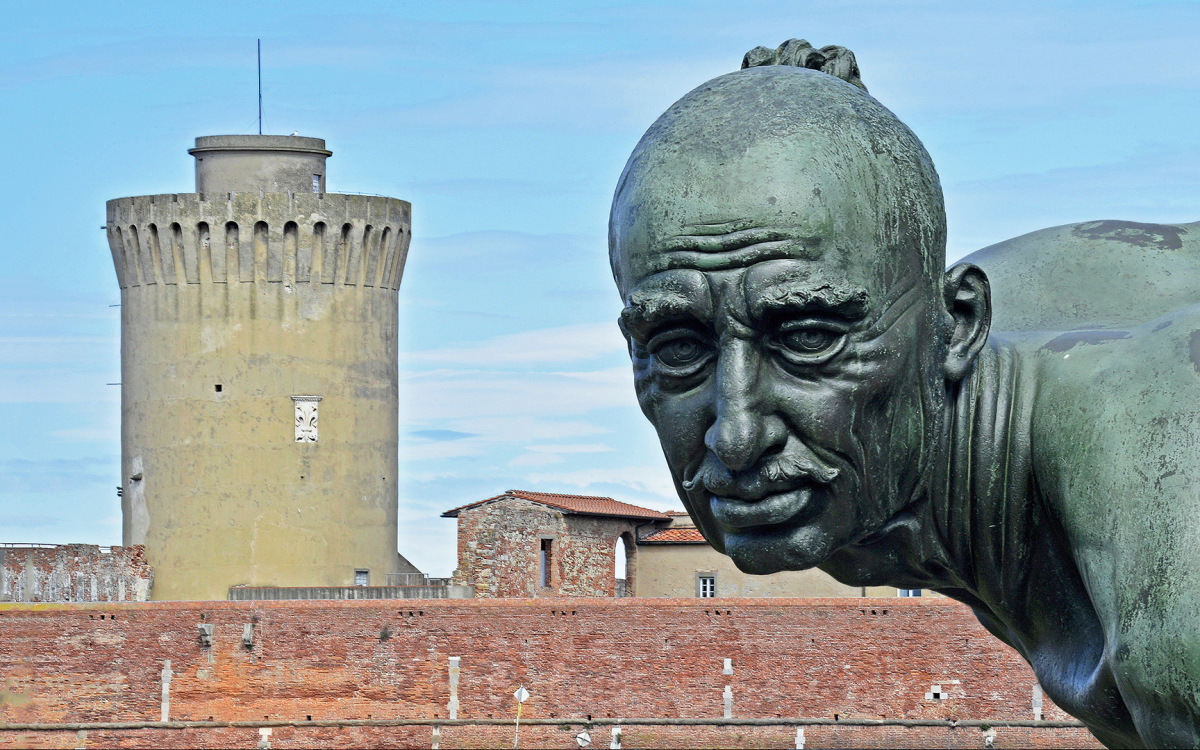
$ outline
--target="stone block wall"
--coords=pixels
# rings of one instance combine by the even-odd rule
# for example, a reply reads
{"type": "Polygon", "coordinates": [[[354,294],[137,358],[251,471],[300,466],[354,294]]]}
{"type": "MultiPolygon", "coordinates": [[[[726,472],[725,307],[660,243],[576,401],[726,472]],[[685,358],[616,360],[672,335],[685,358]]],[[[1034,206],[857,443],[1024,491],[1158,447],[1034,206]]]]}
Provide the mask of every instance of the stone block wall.
{"type": "Polygon", "coordinates": [[[145,601],[150,597],[153,581],[153,570],[145,560],[144,547],[140,545],[104,548],[95,545],[71,544],[67,545],[7,545],[0,548],[0,601],[33,602],[96,602],[145,601]]]}
{"type": "MultiPolygon", "coordinates": [[[[476,598],[566,596],[615,597],[615,557],[622,533],[632,538],[638,522],[619,518],[573,514],[515,498],[504,498],[494,502],[460,511],[458,517],[458,567],[452,580],[456,585],[474,585],[476,598]],[[549,587],[541,587],[541,542],[547,539],[552,542],[549,587]]],[[[631,579],[635,566],[631,559],[626,576],[631,579]]]]}
{"type": "MultiPolygon", "coordinates": [[[[617,718],[724,718],[727,686],[731,718],[812,718],[830,722],[805,728],[807,747],[984,747],[982,726],[853,726],[844,722],[867,719],[1031,721],[1036,679],[1019,656],[981,629],[966,606],[946,600],[896,599],[561,599],[309,602],[175,602],[57,605],[0,604],[0,747],[84,746],[253,747],[265,738],[271,747],[430,747],[430,726],[387,726],[387,721],[448,719],[453,701],[458,719],[513,720],[513,691],[522,684],[531,692],[522,719],[550,722],[521,728],[521,747],[573,747],[582,721],[591,721],[592,747],[607,747],[617,718]],[[459,657],[458,685],[451,687],[450,657],[459,657]]],[[[622,747],[794,747],[796,727],[624,726],[622,747]]],[[[1046,724],[996,728],[994,747],[1100,747],[1083,729],[1046,724]]],[[[511,747],[514,726],[449,726],[440,728],[440,747],[511,747]]],[[[1043,719],[1071,719],[1046,699],[1043,719]]]]}

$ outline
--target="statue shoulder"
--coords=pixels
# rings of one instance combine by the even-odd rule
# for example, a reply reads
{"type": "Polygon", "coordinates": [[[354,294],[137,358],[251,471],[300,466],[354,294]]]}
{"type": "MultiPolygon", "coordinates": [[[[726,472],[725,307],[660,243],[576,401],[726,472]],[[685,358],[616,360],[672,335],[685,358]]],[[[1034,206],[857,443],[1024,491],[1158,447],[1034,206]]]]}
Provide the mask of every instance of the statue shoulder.
{"type": "Polygon", "coordinates": [[[1132,327],[1200,301],[1200,222],[1189,224],[1154,224],[1107,220],[1064,225],[1036,231],[982,249],[962,259],[983,268],[992,285],[993,331],[1063,331],[1089,328],[1104,329],[1132,327]]]}
{"type": "Polygon", "coordinates": [[[1199,302],[1132,328],[1017,335],[1013,340],[1028,362],[1036,390],[1031,425],[1032,460],[1040,499],[1057,519],[1100,623],[1111,639],[1106,641],[1105,660],[1121,680],[1121,696],[1135,714],[1151,712],[1183,719],[1176,725],[1138,726],[1143,737],[1162,746],[1194,745],[1199,735],[1176,736],[1174,730],[1200,728],[1200,709],[1185,686],[1200,682],[1200,621],[1192,615],[1200,609],[1200,556],[1197,552],[1196,518],[1200,518],[1200,306],[1199,302]]]}
{"type": "Polygon", "coordinates": [[[997,334],[1026,361],[1034,397],[1033,426],[1035,444],[1055,454],[1054,467],[1076,466],[1083,482],[1103,479],[1123,485],[1094,496],[1126,500],[1141,508],[1149,501],[1141,494],[1151,490],[1158,498],[1171,493],[1165,488],[1187,478],[1179,487],[1200,510],[1200,406],[1200,301],[1132,327],[997,334]],[[1150,469],[1178,463],[1178,472],[1162,478],[1150,469]]]}

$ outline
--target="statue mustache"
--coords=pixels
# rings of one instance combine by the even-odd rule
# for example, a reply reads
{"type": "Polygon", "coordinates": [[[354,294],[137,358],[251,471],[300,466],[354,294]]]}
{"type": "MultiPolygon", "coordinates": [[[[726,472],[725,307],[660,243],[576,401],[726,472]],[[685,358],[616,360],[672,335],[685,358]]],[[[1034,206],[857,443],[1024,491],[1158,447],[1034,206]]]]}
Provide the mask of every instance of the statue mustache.
{"type": "Polygon", "coordinates": [[[722,464],[712,453],[708,453],[693,477],[680,483],[686,491],[691,492],[701,487],[718,496],[728,494],[730,490],[753,491],[789,484],[801,480],[824,485],[832,483],[840,473],[838,469],[811,458],[792,454],[775,456],[764,462],[755,470],[735,473],[722,464]]]}

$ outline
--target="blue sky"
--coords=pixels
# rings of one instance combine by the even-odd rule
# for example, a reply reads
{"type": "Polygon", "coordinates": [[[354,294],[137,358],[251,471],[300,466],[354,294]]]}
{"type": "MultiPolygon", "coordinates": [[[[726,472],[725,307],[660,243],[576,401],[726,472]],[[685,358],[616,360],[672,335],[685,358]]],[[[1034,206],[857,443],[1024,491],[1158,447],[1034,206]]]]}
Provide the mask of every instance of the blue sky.
{"type": "Polygon", "coordinates": [[[627,359],[614,323],[619,306],[606,263],[605,228],[612,189],[630,149],[659,112],[696,85],[737,68],[745,50],[795,37],[854,49],[870,91],[920,135],[939,169],[948,202],[951,257],[1048,225],[1102,218],[1176,222],[1200,220],[1200,4],[1193,2],[707,2],[294,2],[281,3],[8,4],[0,37],[0,126],[6,148],[0,202],[4,241],[0,245],[0,541],[119,543],[119,387],[119,345],[118,290],[101,226],[109,197],[194,190],[193,162],[185,152],[197,135],[255,132],[255,38],[263,38],[266,131],[324,137],[331,149],[328,189],[386,194],[412,201],[414,238],[401,292],[401,551],[428,572],[445,576],[454,566],[454,523],[437,517],[444,509],[511,488],[602,494],[657,508],[678,508],[654,434],[636,409],[627,359]]]}

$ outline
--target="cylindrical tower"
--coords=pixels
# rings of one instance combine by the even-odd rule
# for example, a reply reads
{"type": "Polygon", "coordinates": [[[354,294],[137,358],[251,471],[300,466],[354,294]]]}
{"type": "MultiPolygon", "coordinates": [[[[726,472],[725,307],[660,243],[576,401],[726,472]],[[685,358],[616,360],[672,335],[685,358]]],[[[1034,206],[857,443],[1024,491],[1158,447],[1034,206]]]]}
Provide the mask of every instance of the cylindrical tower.
{"type": "Polygon", "coordinates": [[[386,573],[416,572],[396,551],[398,445],[397,296],[410,239],[410,203],[398,199],[325,193],[325,147],[322,139],[281,136],[217,136],[196,139],[197,192],[113,199],[106,204],[108,237],[122,294],[122,441],[124,544],[143,544],[155,572],[154,599],[225,599],[230,586],[336,586],[385,583],[386,573]]]}

